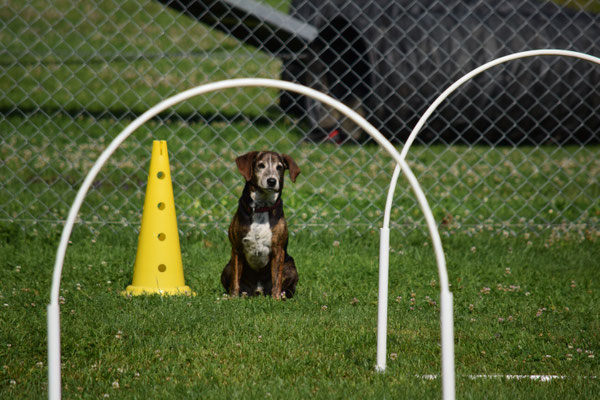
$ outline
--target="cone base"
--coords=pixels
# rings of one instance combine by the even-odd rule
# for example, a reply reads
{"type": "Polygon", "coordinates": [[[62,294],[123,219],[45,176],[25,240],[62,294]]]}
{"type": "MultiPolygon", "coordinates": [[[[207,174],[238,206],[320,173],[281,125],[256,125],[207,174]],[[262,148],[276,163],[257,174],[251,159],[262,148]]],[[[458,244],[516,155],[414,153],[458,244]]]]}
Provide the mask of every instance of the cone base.
{"type": "Polygon", "coordinates": [[[190,288],[189,286],[183,286],[167,288],[147,287],[141,286],[137,286],[129,285],[123,293],[125,295],[131,295],[135,296],[142,295],[151,295],[155,294],[164,295],[181,295],[194,296],[195,294],[190,288]]]}

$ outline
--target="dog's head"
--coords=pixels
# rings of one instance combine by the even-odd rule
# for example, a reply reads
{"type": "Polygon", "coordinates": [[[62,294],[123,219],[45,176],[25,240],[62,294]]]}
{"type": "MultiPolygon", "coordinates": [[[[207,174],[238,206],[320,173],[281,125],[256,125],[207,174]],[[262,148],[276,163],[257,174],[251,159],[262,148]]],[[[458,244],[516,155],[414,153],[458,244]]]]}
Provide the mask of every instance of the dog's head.
{"type": "Polygon", "coordinates": [[[262,152],[253,151],[239,157],[235,160],[238,168],[246,180],[251,183],[255,187],[263,191],[274,192],[278,192],[283,189],[284,171],[289,169],[290,178],[294,183],[296,178],[301,171],[295,162],[289,155],[276,153],[271,151],[260,151],[262,152]]]}

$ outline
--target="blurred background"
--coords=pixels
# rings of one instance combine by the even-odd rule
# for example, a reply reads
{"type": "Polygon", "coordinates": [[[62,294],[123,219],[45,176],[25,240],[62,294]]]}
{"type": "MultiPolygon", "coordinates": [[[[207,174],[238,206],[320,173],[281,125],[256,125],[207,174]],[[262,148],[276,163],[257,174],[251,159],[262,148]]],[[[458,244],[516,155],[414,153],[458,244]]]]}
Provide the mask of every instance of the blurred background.
{"type": "MultiPolygon", "coordinates": [[[[0,11],[0,178],[0,222],[44,232],[60,229],[78,187],[99,154],[122,129],[154,104],[185,89],[226,78],[257,77],[289,80],[322,90],[358,111],[400,148],[421,114],[444,89],[470,70],[497,57],[524,50],[551,48],[574,50],[600,57],[600,1],[527,1],[291,0],[178,0],[6,1],[0,11]]],[[[510,233],[554,229],[598,230],[600,214],[600,66],[586,61],[556,57],[539,57],[510,62],[478,76],[450,97],[431,118],[407,158],[423,187],[439,223],[460,231],[496,230],[510,233]]],[[[183,103],[153,119],[126,141],[103,169],[80,212],[81,225],[91,230],[139,227],[152,139],[168,140],[179,227],[182,233],[224,231],[233,213],[243,184],[234,162],[235,157],[253,149],[271,149],[292,155],[303,170],[296,184],[286,185],[286,211],[293,232],[304,229],[364,232],[378,228],[393,166],[391,159],[350,122],[332,110],[304,97],[269,89],[251,88],[208,94],[183,103]]],[[[425,225],[405,181],[399,182],[391,226],[406,232],[425,225]]]]}

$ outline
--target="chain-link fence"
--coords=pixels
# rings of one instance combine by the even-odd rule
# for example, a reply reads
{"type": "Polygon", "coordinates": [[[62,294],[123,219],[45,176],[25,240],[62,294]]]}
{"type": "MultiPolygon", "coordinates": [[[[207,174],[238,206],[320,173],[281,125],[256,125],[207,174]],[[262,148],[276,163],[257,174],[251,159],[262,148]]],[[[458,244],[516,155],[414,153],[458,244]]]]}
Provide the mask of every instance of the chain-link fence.
{"type": "MultiPolygon", "coordinates": [[[[0,172],[0,221],[52,230],[62,224],[81,181],[101,151],[130,121],[159,101],[195,85],[228,78],[249,77],[281,78],[303,83],[326,92],[352,106],[400,146],[417,119],[438,94],[464,73],[501,55],[537,48],[563,48],[600,56],[600,1],[503,1],[265,0],[261,2],[234,0],[24,1],[7,0],[1,9],[0,112],[1,149],[0,172]]],[[[600,214],[600,66],[580,60],[539,58],[502,65],[480,76],[451,97],[430,122],[408,156],[441,225],[460,228],[517,230],[554,226],[598,230],[600,214]]],[[[168,140],[179,227],[184,232],[227,228],[243,184],[234,162],[235,156],[254,149],[273,149],[293,156],[303,171],[296,184],[286,183],[286,210],[292,229],[367,231],[380,226],[385,196],[394,165],[389,157],[337,113],[302,97],[256,88],[215,93],[188,101],[153,120],[129,138],[101,172],[81,211],[81,220],[92,229],[140,224],[152,139],[168,140]]],[[[422,217],[410,193],[398,189],[392,219],[397,227],[411,229],[422,224],[422,217]]]]}

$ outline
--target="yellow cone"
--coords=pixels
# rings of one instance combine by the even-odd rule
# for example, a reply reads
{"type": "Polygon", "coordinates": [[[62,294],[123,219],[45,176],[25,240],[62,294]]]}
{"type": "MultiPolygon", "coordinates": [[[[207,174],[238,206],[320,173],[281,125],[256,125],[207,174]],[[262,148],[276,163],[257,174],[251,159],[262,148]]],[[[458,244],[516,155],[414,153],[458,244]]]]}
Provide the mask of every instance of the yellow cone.
{"type": "Polygon", "coordinates": [[[154,141],[140,231],[132,284],[126,288],[126,293],[131,295],[152,294],[170,295],[175,294],[192,294],[191,289],[185,285],[176,216],[174,200],[166,141],[154,141]]]}

